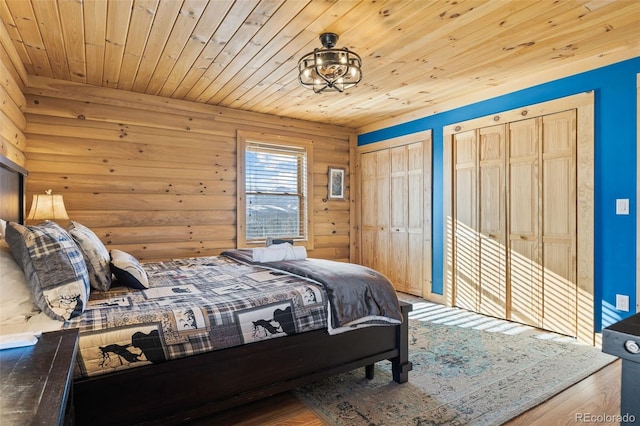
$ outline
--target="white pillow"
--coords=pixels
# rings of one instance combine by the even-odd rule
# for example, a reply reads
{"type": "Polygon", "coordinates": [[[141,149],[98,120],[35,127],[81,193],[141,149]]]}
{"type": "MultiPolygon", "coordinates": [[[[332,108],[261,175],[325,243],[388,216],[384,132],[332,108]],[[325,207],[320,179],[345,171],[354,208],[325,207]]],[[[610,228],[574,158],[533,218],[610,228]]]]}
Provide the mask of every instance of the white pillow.
{"type": "Polygon", "coordinates": [[[148,277],[145,270],[135,257],[123,251],[115,249],[110,250],[111,260],[111,269],[119,284],[132,288],[141,290],[149,288],[148,277]]]}
{"type": "Polygon", "coordinates": [[[14,258],[9,248],[3,239],[0,243],[0,271],[2,271],[2,278],[0,281],[0,324],[9,324],[26,322],[31,317],[41,312],[34,304],[31,299],[25,276],[23,271],[14,258]]]}

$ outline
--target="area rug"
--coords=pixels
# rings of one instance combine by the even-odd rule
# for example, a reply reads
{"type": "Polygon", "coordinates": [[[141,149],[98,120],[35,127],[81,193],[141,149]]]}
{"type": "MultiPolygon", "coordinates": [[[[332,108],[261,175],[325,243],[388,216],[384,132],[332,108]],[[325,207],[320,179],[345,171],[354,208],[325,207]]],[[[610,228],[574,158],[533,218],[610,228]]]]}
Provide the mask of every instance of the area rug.
{"type": "Polygon", "coordinates": [[[328,425],[371,426],[396,425],[498,425],[539,404],[612,362],[614,358],[591,346],[555,341],[529,329],[512,335],[417,320],[409,320],[409,351],[413,369],[408,383],[398,384],[392,381],[390,363],[386,361],[377,363],[374,380],[366,380],[362,368],[296,389],[295,394],[328,425]]]}

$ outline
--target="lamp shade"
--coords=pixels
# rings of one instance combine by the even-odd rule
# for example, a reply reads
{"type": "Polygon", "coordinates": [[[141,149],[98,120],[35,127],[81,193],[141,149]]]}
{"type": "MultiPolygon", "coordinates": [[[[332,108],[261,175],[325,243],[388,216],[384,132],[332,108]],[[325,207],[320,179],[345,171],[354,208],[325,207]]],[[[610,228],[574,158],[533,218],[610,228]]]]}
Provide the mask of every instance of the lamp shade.
{"type": "Polygon", "coordinates": [[[58,220],[69,220],[69,218],[64,203],[62,195],[52,194],[51,190],[47,190],[45,194],[34,194],[30,211],[27,220],[41,221],[58,220]]]}

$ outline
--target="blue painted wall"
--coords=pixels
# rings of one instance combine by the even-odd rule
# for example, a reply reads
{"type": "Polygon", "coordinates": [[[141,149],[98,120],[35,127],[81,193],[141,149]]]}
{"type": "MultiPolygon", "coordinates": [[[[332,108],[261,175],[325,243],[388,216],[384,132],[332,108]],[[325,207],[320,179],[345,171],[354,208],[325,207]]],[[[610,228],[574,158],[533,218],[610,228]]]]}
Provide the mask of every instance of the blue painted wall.
{"type": "Polygon", "coordinates": [[[635,312],[636,300],[636,213],[637,209],[636,188],[636,146],[637,107],[636,98],[636,74],[640,73],[640,57],[553,81],[509,94],[358,136],[358,145],[364,145],[400,136],[431,129],[433,133],[433,261],[432,291],[439,294],[443,294],[443,202],[442,195],[443,173],[443,127],[454,123],[522,107],[591,90],[595,91],[595,262],[594,269],[596,331],[635,312]],[[615,309],[615,294],[629,294],[631,312],[623,312],[615,309]],[[614,214],[617,198],[628,198],[630,202],[630,215],[624,216],[614,214]]]}

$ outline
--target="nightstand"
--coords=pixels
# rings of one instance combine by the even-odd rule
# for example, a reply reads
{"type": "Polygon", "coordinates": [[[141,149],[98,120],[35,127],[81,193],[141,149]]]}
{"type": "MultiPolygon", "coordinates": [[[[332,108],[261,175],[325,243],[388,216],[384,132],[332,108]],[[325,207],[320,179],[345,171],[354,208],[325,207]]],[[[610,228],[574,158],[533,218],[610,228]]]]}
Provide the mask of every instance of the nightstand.
{"type": "Polygon", "coordinates": [[[78,334],[77,328],[59,331],[43,333],[34,346],[0,350],[0,422],[4,425],[64,425],[73,423],[72,388],[73,370],[77,348],[78,334]]]}
{"type": "Polygon", "coordinates": [[[635,424],[640,418],[640,406],[639,402],[640,388],[640,314],[636,314],[609,326],[602,330],[602,352],[622,358],[621,383],[621,401],[620,414],[622,417],[619,423],[623,425],[635,424]]]}

